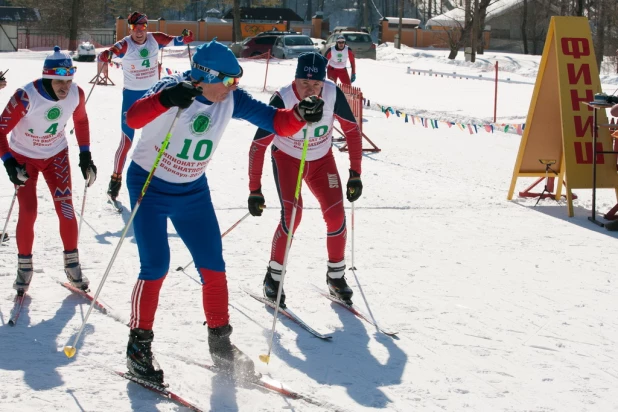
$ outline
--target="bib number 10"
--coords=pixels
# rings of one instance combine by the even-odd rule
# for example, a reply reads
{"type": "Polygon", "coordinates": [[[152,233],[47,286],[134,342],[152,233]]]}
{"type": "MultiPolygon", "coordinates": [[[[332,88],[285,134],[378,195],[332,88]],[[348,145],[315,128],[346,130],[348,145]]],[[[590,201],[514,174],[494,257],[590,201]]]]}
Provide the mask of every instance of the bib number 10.
{"type": "Polygon", "coordinates": [[[202,161],[206,159],[211,155],[213,147],[213,141],[205,139],[195,142],[190,139],[185,139],[183,147],[180,153],[176,155],[177,157],[185,160],[189,160],[189,152],[192,151],[192,159],[198,161],[202,161]]]}
{"type": "MultiPolygon", "coordinates": [[[[317,127],[313,130],[314,138],[318,138],[322,136],[328,132],[328,127],[324,125],[317,127]]],[[[307,133],[307,129],[303,129],[303,137],[306,137],[307,133]]]]}

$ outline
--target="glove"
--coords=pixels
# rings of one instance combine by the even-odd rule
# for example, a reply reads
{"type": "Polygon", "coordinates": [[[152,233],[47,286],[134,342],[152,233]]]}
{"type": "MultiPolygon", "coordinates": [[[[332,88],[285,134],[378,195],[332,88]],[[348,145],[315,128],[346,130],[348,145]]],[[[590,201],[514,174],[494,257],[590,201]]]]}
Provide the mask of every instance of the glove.
{"type": "Polygon", "coordinates": [[[113,52],[109,51],[103,51],[99,56],[99,61],[107,63],[109,63],[111,62],[114,55],[113,52]]]}
{"type": "Polygon", "coordinates": [[[169,108],[176,106],[182,109],[188,108],[193,102],[196,96],[202,95],[202,87],[195,87],[189,82],[181,82],[169,88],[167,88],[161,91],[159,99],[161,103],[164,107],[169,108]]]}
{"type": "Polygon", "coordinates": [[[356,79],[356,74],[354,73],[352,73],[351,78],[351,83],[354,83],[356,79]]]}
{"type": "Polygon", "coordinates": [[[184,29],[182,33],[181,34],[183,43],[186,44],[190,43],[194,41],[193,33],[192,31],[188,29],[184,29]]]}
{"type": "Polygon", "coordinates": [[[351,169],[349,170],[350,176],[347,183],[347,189],[346,194],[348,202],[353,202],[357,200],[361,197],[363,185],[360,176],[360,174],[351,169]]]}
{"type": "Polygon", "coordinates": [[[251,191],[248,200],[248,209],[252,216],[257,216],[255,217],[261,216],[263,212],[263,208],[265,207],[265,200],[263,196],[260,188],[259,190],[251,191]]]}
{"type": "Polygon", "coordinates": [[[90,151],[82,151],[79,155],[79,166],[82,172],[83,177],[86,181],[87,187],[89,187],[95,182],[97,173],[97,169],[92,160],[91,153],[90,151]]]}
{"type": "Polygon", "coordinates": [[[18,186],[23,186],[29,177],[26,171],[25,165],[20,165],[14,157],[9,157],[4,163],[8,175],[12,183],[18,186]]]}
{"type": "Polygon", "coordinates": [[[309,123],[313,123],[318,122],[322,119],[324,102],[320,97],[316,96],[309,96],[299,102],[296,106],[296,110],[299,116],[305,121],[309,123]]]}

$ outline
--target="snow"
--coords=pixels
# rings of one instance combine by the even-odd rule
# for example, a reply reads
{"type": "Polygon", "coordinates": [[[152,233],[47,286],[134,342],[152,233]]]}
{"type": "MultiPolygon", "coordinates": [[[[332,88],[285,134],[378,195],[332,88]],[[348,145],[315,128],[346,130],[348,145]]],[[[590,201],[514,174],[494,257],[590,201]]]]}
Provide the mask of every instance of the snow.
{"type": "MultiPolygon", "coordinates": [[[[456,26],[465,20],[465,10],[462,8],[455,8],[443,14],[434,17],[428,20],[426,24],[427,27],[436,26],[456,26]]],[[[489,5],[487,8],[487,15],[486,20],[489,21],[490,19],[498,17],[518,7],[522,4],[522,0],[497,0],[489,5]]]]}
{"type": "MultiPolygon", "coordinates": [[[[234,342],[254,360],[258,369],[294,389],[348,411],[609,411],[617,409],[618,351],[616,265],[616,234],[590,224],[591,190],[576,190],[575,217],[568,218],[565,201],[526,199],[506,200],[520,139],[516,133],[469,133],[454,127],[425,128],[395,116],[386,117],[373,102],[422,116],[462,123],[493,120],[493,83],[406,74],[408,67],[483,74],[498,60],[501,76],[533,81],[541,57],[488,52],[475,64],[447,61],[445,50],[395,48],[379,47],[377,60],[358,60],[357,83],[373,106],[365,109],[364,131],[383,151],[365,155],[363,162],[363,197],[356,203],[354,236],[356,276],[377,320],[400,334],[393,340],[319,295],[312,285],[324,288],[326,261],[324,224],[315,198],[304,188],[305,211],[291,251],[285,284],[288,306],[317,330],[333,334],[332,342],[319,340],[286,319],[279,320],[269,366],[257,359],[268,350],[272,320],[271,311],[242,292],[243,287],[259,293],[269,256],[272,235],[279,219],[278,201],[268,161],[264,168],[263,189],[268,208],[262,217],[246,219],[224,238],[234,342]]],[[[113,316],[93,310],[72,360],[63,355],[63,347],[72,342],[89,307],[87,302],[56,284],[64,278],[56,215],[45,185],[40,182],[34,253],[35,277],[16,327],[6,325],[12,304],[16,257],[15,238],[0,248],[0,410],[124,411],[183,410],[176,405],[110,372],[124,369],[131,293],[140,266],[131,229],[99,296],[113,316]]],[[[234,386],[220,376],[184,361],[210,362],[197,273],[192,266],[185,273],[174,270],[192,259],[170,224],[171,268],[161,292],[153,348],[174,391],[208,411],[330,411],[332,406],[321,407],[250,388],[234,386]]],[[[88,102],[94,159],[99,171],[98,181],[89,189],[80,243],[81,264],[96,291],[130,214],[117,215],[104,200],[118,142],[122,76],[121,69],[109,68],[115,86],[96,86],[88,102]]],[[[246,213],[248,149],[256,128],[246,122],[232,121],[207,172],[222,233],[246,213]]],[[[268,64],[267,92],[263,93],[265,61],[242,60],[245,75],[240,84],[264,102],[273,90],[293,79],[294,61],[281,61],[268,64]]],[[[0,66],[9,68],[8,87],[0,91],[0,105],[5,106],[14,89],[39,76],[45,53],[23,51],[3,54],[0,66]]],[[[534,86],[499,84],[498,122],[524,122],[534,86]]],[[[74,137],[69,135],[76,210],[80,210],[84,192],[74,137]]],[[[77,62],[76,81],[88,94],[97,65],[77,62]]],[[[7,177],[0,178],[0,209],[4,220],[14,191],[7,177]]],[[[605,213],[617,202],[612,190],[598,190],[597,212],[605,213]]],[[[163,65],[173,70],[188,69],[187,57],[180,52],[167,54],[163,65]]],[[[616,76],[603,75],[603,91],[612,94],[618,82],[616,76]]],[[[353,273],[347,272],[359,307],[366,307],[353,273]]],[[[335,151],[342,177],[348,173],[348,155],[335,151]]],[[[9,219],[9,233],[15,234],[17,209],[9,219]]],[[[515,193],[531,184],[533,179],[520,178],[515,193]]],[[[119,198],[127,206],[129,197],[124,187],[119,198]]],[[[347,264],[352,264],[349,241],[347,264]]],[[[349,230],[352,221],[347,201],[349,230]]]]}

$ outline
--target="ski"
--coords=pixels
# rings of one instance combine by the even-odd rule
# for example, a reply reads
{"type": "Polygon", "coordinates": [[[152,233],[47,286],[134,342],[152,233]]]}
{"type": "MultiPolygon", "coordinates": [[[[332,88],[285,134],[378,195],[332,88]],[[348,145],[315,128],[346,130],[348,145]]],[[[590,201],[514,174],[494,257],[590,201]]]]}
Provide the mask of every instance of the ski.
{"type": "Polygon", "coordinates": [[[11,326],[15,326],[15,325],[20,314],[24,299],[25,299],[25,294],[19,295],[21,294],[16,294],[14,301],[14,305],[10,313],[10,318],[9,316],[8,324],[11,326]]]}
{"type": "MultiPolygon", "coordinates": [[[[59,284],[68,290],[82,296],[91,302],[95,299],[88,292],[78,288],[72,285],[68,282],[64,282],[57,280],[59,284]]],[[[108,314],[108,310],[104,305],[97,301],[96,301],[94,306],[100,311],[104,314],[108,314]]]]}
{"type": "Polygon", "coordinates": [[[147,380],[142,379],[127,372],[113,371],[118,375],[139,385],[168,399],[177,403],[178,405],[183,406],[193,411],[202,412],[202,409],[169,390],[166,384],[161,385],[147,380]]]}
{"type": "Polygon", "coordinates": [[[314,284],[315,289],[321,294],[328,299],[336,303],[345,308],[359,318],[378,328],[379,331],[384,334],[392,337],[397,335],[398,332],[385,329],[381,327],[375,322],[371,318],[370,316],[353,304],[351,305],[325,291],[314,284]]]}
{"type": "MultiPolygon", "coordinates": [[[[243,379],[240,382],[251,387],[264,389],[291,399],[302,400],[310,404],[322,407],[327,407],[329,411],[339,412],[343,411],[336,406],[327,402],[320,401],[312,397],[297,392],[278,381],[260,374],[259,374],[253,379],[243,379]]],[[[176,358],[186,363],[194,365],[208,370],[212,372],[219,372],[219,369],[213,365],[201,363],[195,361],[181,356],[173,356],[176,358]]]]}
{"type": "MultiPolygon", "coordinates": [[[[278,311],[288,318],[296,323],[304,329],[316,337],[324,340],[328,340],[332,339],[332,336],[322,334],[318,332],[301,319],[295,314],[287,306],[286,308],[280,307],[278,311]]],[[[270,306],[274,311],[275,307],[275,302],[271,301],[271,300],[253,293],[248,290],[244,289],[247,294],[252,297],[258,301],[270,306]]]]}
{"type": "Polygon", "coordinates": [[[113,199],[108,195],[108,202],[113,208],[117,213],[122,213],[124,209],[124,208],[117,200],[113,199]]]}

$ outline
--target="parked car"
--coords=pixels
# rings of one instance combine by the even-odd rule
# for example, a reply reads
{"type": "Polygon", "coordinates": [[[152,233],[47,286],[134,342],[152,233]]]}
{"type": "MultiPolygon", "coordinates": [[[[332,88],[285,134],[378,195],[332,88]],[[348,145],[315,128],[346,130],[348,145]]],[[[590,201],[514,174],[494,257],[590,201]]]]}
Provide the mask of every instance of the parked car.
{"type": "Polygon", "coordinates": [[[321,54],[326,55],[328,49],[335,45],[338,36],[343,35],[346,39],[346,43],[354,53],[356,58],[365,58],[376,59],[376,46],[369,34],[363,32],[351,31],[335,31],[326,39],[328,40],[322,42],[322,47],[320,51],[321,54]]]}
{"type": "Polygon", "coordinates": [[[260,33],[255,36],[246,38],[241,42],[237,42],[233,43],[228,46],[236,56],[241,58],[254,57],[268,52],[272,48],[278,36],[289,34],[299,34],[292,31],[268,31],[260,33]]]}
{"type": "Polygon", "coordinates": [[[93,62],[96,57],[96,53],[95,48],[93,44],[87,41],[86,41],[79,44],[77,48],[74,60],[79,61],[84,61],[93,62]]]}
{"type": "Polygon", "coordinates": [[[307,52],[313,52],[317,50],[312,40],[309,36],[296,34],[278,36],[272,48],[272,56],[283,59],[293,58],[297,58],[299,54],[307,52]]]}

